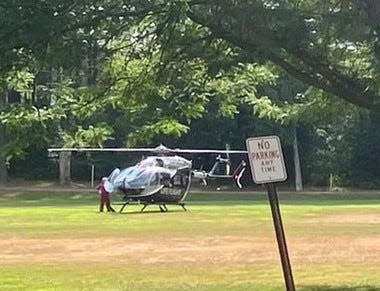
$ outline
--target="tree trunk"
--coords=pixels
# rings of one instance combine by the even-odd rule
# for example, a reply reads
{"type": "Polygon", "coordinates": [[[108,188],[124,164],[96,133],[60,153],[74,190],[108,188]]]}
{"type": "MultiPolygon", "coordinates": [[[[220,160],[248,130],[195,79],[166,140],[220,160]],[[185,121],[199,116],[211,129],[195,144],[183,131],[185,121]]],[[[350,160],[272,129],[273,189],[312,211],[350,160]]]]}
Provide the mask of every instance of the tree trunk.
{"type": "Polygon", "coordinates": [[[294,126],[293,146],[294,158],[295,178],[295,183],[296,191],[302,191],[303,189],[302,175],[300,162],[298,145],[297,130],[296,126],[294,126]]]}
{"type": "Polygon", "coordinates": [[[69,185],[71,182],[71,152],[60,152],[59,157],[59,161],[60,181],[60,185],[69,185]]]}
{"type": "MultiPolygon", "coordinates": [[[[3,148],[5,144],[5,133],[4,128],[2,124],[0,124],[0,183],[4,183],[6,182],[8,177],[6,161],[4,155],[3,148]]],[[[4,107],[6,102],[5,97],[5,93],[1,93],[3,94],[0,94],[0,111],[2,111],[4,107]]]]}

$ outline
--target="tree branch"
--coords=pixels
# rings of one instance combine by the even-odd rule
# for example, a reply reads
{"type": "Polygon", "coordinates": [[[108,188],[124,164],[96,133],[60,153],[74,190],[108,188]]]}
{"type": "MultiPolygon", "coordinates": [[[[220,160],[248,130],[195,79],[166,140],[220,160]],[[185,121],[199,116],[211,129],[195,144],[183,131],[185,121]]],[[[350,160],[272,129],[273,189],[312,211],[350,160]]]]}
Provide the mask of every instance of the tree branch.
{"type": "Polygon", "coordinates": [[[276,36],[275,32],[267,29],[266,27],[256,25],[251,18],[248,23],[242,23],[242,19],[231,18],[232,13],[228,14],[229,11],[224,11],[220,14],[214,12],[213,17],[205,18],[189,10],[188,17],[197,23],[207,27],[212,31],[215,37],[221,38],[241,48],[250,55],[253,56],[252,51],[259,51],[264,56],[271,61],[282,68],[291,75],[304,82],[311,85],[333,94],[353,104],[372,110],[380,111],[380,97],[367,86],[357,79],[346,74],[327,64],[323,58],[312,54],[301,46],[290,48],[283,44],[276,36]],[[249,27],[249,33],[242,33],[240,27],[249,27]]]}

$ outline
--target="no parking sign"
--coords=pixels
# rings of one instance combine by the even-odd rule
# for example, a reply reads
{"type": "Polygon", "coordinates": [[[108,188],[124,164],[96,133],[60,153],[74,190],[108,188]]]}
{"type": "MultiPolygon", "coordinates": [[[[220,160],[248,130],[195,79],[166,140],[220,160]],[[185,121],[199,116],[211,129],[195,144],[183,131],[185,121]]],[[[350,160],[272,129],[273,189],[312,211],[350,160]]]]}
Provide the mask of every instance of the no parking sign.
{"type": "Polygon", "coordinates": [[[267,136],[263,137],[255,137],[246,139],[246,143],[251,169],[253,179],[256,184],[265,184],[268,191],[268,196],[271,208],[273,221],[275,229],[281,260],[284,276],[287,291],[295,291],[295,286],[291,268],[291,265],[288,253],[284,230],[281,217],[280,208],[275,182],[285,181],[287,178],[286,170],[279,138],[276,136],[267,136]]]}
{"type": "Polygon", "coordinates": [[[251,171],[254,182],[258,184],[269,183],[284,181],[287,179],[287,175],[280,142],[279,138],[276,136],[268,136],[264,137],[255,137],[246,139],[246,143],[251,169],[251,171]]]}

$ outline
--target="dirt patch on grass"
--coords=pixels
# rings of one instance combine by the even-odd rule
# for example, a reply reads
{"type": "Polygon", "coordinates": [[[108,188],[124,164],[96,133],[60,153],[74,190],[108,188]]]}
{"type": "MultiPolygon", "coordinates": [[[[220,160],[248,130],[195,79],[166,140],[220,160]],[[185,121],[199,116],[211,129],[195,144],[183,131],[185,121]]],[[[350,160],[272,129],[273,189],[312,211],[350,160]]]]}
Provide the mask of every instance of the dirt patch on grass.
{"type": "MultiPolygon", "coordinates": [[[[152,237],[148,240],[139,238],[116,238],[74,239],[0,239],[0,264],[13,264],[22,263],[26,264],[83,263],[110,262],[120,264],[134,263],[139,264],[150,264],[178,262],[182,263],[219,264],[279,263],[279,257],[275,239],[255,237],[229,236],[214,236],[210,237],[172,238],[152,237]]],[[[374,236],[346,239],[342,237],[331,237],[323,239],[289,239],[289,250],[292,261],[296,263],[324,263],[328,262],[335,263],[349,263],[372,262],[377,264],[380,260],[380,236],[374,236]]]]}
{"type": "Polygon", "coordinates": [[[318,222],[323,223],[352,223],[373,224],[379,224],[379,228],[380,226],[380,214],[378,213],[360,213],[356,212],[350,213],[344,212],[346,213],[339,214],[339,213],[335,214],[325,215],[322,217],[311,220],[310,222],[314,223],[318,222]]]}

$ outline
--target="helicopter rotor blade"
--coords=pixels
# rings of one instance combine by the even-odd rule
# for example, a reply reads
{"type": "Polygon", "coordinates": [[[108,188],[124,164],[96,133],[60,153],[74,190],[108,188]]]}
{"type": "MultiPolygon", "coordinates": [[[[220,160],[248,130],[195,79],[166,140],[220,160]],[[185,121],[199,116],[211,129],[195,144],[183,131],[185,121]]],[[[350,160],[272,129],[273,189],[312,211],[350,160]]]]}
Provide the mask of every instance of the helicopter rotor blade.
{"type": "Polygon", "coordinates": [[[223,150],[205,149],[172,149],[171,152],[174,153],[187,153],[206,154],[247,154],[247,151],[241,150],[223,150]]]}
{"type": "Polygon", "coordinates": [[[161,144],[154,148],[49,148],[47,152],[107,152],[148,152],[162,154],[176,153],[181,154],[191,153],[198,154],[246,154],[248,151],[240,150],[228,150],[206,149],[181,149],[177,148],[175,149],[171,149],[161,144]]]}
{"type": "Polygon", "coordinates": [[[48,148],[48,152],[153,152],[156,150],[153,148],[48,148]]]}

